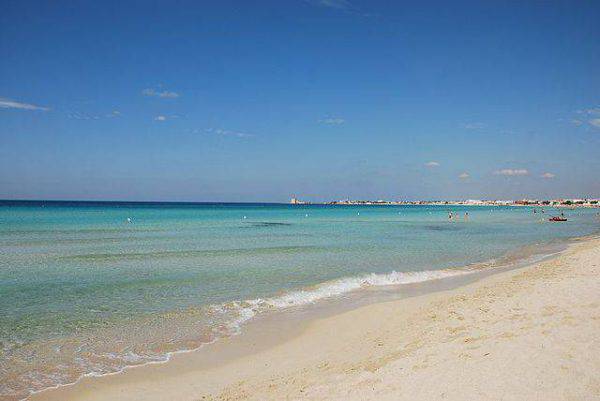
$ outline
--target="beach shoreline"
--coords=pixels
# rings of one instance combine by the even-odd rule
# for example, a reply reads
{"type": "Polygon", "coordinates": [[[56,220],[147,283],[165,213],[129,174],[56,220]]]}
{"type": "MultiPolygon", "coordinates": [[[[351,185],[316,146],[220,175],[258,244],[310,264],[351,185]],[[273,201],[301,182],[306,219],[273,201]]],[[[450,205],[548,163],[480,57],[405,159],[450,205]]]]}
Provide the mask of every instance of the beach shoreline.
{"type": "MultiPolygon", "coordinates": [[[[488,363],[495,348],[508,347],[518,355],[527,354],[528,350],[517,347],[520,343],[511,344],[511,339],[531,336],[526,327],[556,327],[558,337],[571,331],[574,317],[567,314],[553,318],[557,312],[545,316],[541,311],[562,310],[562,305],[545,305],[531,293],[521,293],[524,287],[538,287],[551,278],[555,287],[582,275],[588,275],[589,287],[600,291],[600,280],[591,273],[599,271],[600,240],[597,236],[577,240],[557,256],[527,266],[495,273],[453,289],[444,289],[398,300],[375,303],[312,320],[301,313],[285,319],[258,317],[246,326],[242,335],[222,339],[197,351],[174,355],[168,363],[136,367],[116,375],[84,378],[72,385],[44,391],[30,396],[31,400],[176,399],[372,399],[431,399],[437,397],[432,392],[440,385],[428,386],[429,397],[423,397],[422,388],[417,394],[403,391],[399,381],[414,389],[413,379],[442,366],[452,370],[488,363]],[[537,316],[515,312],[514,297],[505,291],[512,287],[517,291],[520,305],[535,304],[537,316]],[[489,304],[496,305],[495,323],[489,327],[491,319],[486,319],[480,308],[491,309],[489,304]],[[430,361],[454,354],[457,360],[447,359],[434,364],[430,361]],[[484,346],[490,351],[479,355],[476,350],[484,346]],[[498,322],[508,321],[507,327],[498,327],[498,322]],[[388,388],[393,382],[398,389],[388,388]],[[454,304],[452,314],[447,311],[454,304]]],[[[553,354],[549,356],[561,373],[574,359],[600,357],[600,348],[596,339],[587,355],[574,352],[571,358],[553,354]]],[[[588,331],[600,329],[600,296],[588,295],[587,309],[578,312],[592,314],[587,320],[588,331]]],[[[600,367],[591,365],[587,385],[576,391],[588,391],[587,396],[600,396],[598,382],[591,379],[600,367]]],[[[438,393],[437,398],[469,398],[469,394],[456,389],[443,397],[438,393]]],[[[555,378],[553,387],[573,388],[573,383],[555,378]]],[[[511,392],[525,390],[512,386],[506,399],[521,399],[511,392]]],[[[566,288],[556,288],[562,294],[554,294],[557,304],[566,288]]],[[[548,389],[541,388],[529,393],[530,397],[548,389]]],[[[468,381],[481,379],[476,371],[468,381]]],[[[529,381],[536,380],[537,374],[529,374],[529,381]]],[[[580,351],[578,344],[570,344],[575,350],[580,351]]],[[[490,392],[487,399],[496,399],[490,392]]]]}

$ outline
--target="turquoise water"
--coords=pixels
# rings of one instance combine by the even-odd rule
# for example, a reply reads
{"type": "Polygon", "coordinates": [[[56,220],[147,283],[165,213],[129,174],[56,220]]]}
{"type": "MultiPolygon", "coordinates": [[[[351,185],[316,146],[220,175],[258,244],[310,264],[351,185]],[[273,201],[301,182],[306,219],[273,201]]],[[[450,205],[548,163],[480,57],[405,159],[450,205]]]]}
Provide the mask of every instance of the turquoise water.
{"type": "Polygon", "coordinates": [[[258,313],[314,302],[364,287],[422,281],[465,272],[459,267],[500,257],[520,247],[595,233],[600,226],[594,209],[563,210],[569,219],[567,223],[550,223],[545,220],[553,211],[534,215],[531,208],[428,206],[302,206],[263,204],[157,204],[28,202],[0,202],[0,398],[20,399],[32,391],[77,380],[82,375],[111,373],[129,365],[165,360],[169,352],[191,349],[220,337],[238,332],[242,323],[258,313]],[[458,221],[448,221],[448,209],[459,213],[458,221]]]}

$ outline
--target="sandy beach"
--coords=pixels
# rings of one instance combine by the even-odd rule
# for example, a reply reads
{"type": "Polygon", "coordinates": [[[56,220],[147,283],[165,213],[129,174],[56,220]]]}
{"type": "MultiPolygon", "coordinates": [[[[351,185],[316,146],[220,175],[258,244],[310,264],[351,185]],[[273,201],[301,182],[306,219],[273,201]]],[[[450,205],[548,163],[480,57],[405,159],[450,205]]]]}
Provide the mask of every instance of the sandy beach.
{"type": "Polygon", "coordinates": [[[195,352],[176,355],[167,363],[130,369],[123,373],[99,378],[84,378],[74,385],[32,395],[33,400],[355,400],[600,400],[600,238],[578,240],[558,256],[529,266],[492,275],[458,288],[395,301],[375,304],[305,323],[291,319],[280,322],[267,320],[249,325],[241,335],[222,340],[195,352]]]}

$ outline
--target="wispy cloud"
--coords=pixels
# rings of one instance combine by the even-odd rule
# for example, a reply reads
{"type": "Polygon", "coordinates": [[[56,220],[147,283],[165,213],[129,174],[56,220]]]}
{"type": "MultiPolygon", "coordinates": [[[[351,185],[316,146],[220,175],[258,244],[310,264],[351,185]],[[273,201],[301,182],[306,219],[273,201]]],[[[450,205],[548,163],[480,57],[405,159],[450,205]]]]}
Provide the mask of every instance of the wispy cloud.
{"type": "Polygon", "coordinates": [[[340,10],[348,11],[349,10],[354,10],[354,6],[350,2],[346,0],[308,0],[309,3],[324,7],[340,10]]]}
{"type": "Polygon", "coordinates": [[[147,88],[142,90],[142,95],[150,97],[169,98],[178,98],[180,95],[177,93],[172,91],[162,90],[157,90],[153,88],[147,88]]]}
{"type": "Polygon", "coordinates": [[[591,108],[579,110],[576,111],[577,114],[592,115],[600,115],[600,107],[593,107],[595,108],[591,108]]]}
{"type": "Polygon", "coordinates": [[[0,98],[0,108],[11,109],[30,110],[45,111],[49,111],[51,108],[39,106],[31,104],[19,102],[10,99],[4,98],[0,98]]]}
{"type": "Polygon", "coordinates": [[[551,179],[556,177],[556,175],[552,173],[548,172],[547,172],[543,174],[542,173],[541,178],[547,179],[551,179]]]}
{"type": "Polygon", "coordinates": [[[462,172],[464,173],[461,173],[458,177],[463,180],[465,180],[471,177],[470,176],[467,172],[462,172]]]}
{"type": "Polygon", "coordinates": [[[494,172],[495,175],[512,176],[524,176],[529,174],[529,171],[526,169],[502,169],[494,172]]]}
{"type": "Polygon", "coordinates": [[[204,132],[223,136],[231,137],[244,138],[250,138],[255,136],[256,135],[244,132],[236,131],[221,129],[207,128],[204,132]]]}
{"type": "Polygon", "coordinates": [[[154,117],[154,120],[163,122],[169,120],[177,119],[181,118],[181,116],[177,114],[170,114],[168,115],[162,114],[154,117]]]}
{"type": "Polygon", "coordinates": [[[579,116],[571,120],[574,125],[578,126],[582,126],[585,120],[588,124],[596,128],[600,128],[600,107],[592,107],[592,108],[577,110],[576,112],[579,116]]]}
{"type": "Polygon", "coordinates": [[[367,13],[363,12],[354,4],[347,0],[304,0],[309,4],[338,11],[363,17],[377,17],[376,14],[367,13]]]}
{"type": "Polygon", "coordinates": [[[102,117],[98,115],[92,115],[87,113],[81,112],[68,112],[67,114],[67,118],[75,120],[98,120],[102,117]]]}
{"type": "Polygon", "coordinates": [[[340,125],[345,123],[345,119],[341,118],[337,117],[339,118],[327,118],[320,120],[318,121],[320,122],[329,125],[340,125]]]}
{"type": "Polygon", "coordinates": [[[465,123],[461,124],[461,127],[465,129],[472,130],[477,130],[485,128],[486,125],[484,123],[478,122],[468,122],[470,123],[465,123]]]}
{"type": "Polygon", "coordinates": [[[102,115],[96,114],[91,114],[83,112],[67,112],[67,118],[77,120],[99,120],[103,118],[116,118],[122,116],[121,112],[117,110],[113,110],[112,112],[102,115]]]}
{"type": "Polygon", "coordinates": [[[437,167],[440,166],[440,163],[436,161],[430,161],[426,163],[425,162],[425,166],[431,168],[437,167]]]}

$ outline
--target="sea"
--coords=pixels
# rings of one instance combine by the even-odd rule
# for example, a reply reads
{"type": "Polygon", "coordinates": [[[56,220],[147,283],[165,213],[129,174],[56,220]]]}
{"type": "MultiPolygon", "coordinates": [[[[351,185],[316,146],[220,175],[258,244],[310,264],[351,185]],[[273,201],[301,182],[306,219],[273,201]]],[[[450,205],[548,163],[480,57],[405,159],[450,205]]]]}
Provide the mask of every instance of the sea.
{"type": "Polygon", "coordinates": [[[45,389],[73,383],[83,377],[117,373],[128,367],[166,361],[175,353],[193,350],[244,330],[244,324],[258,316],[293,308],[309,307],[325,300],[342,299],[365,290],[400,289],[406,285],[464,275],[483,269],[493,269],[503,262],[542,253],[577,237],[597,234],[600,230],[599,209],[562,209],[521,207],[479,206],[365,206],[216,203],[149,203],[38,201],[0,201],[0,400],[20,400],[45,389]],[[547,218],[564,212],[568,222],[552,223],[547,218]]]}

